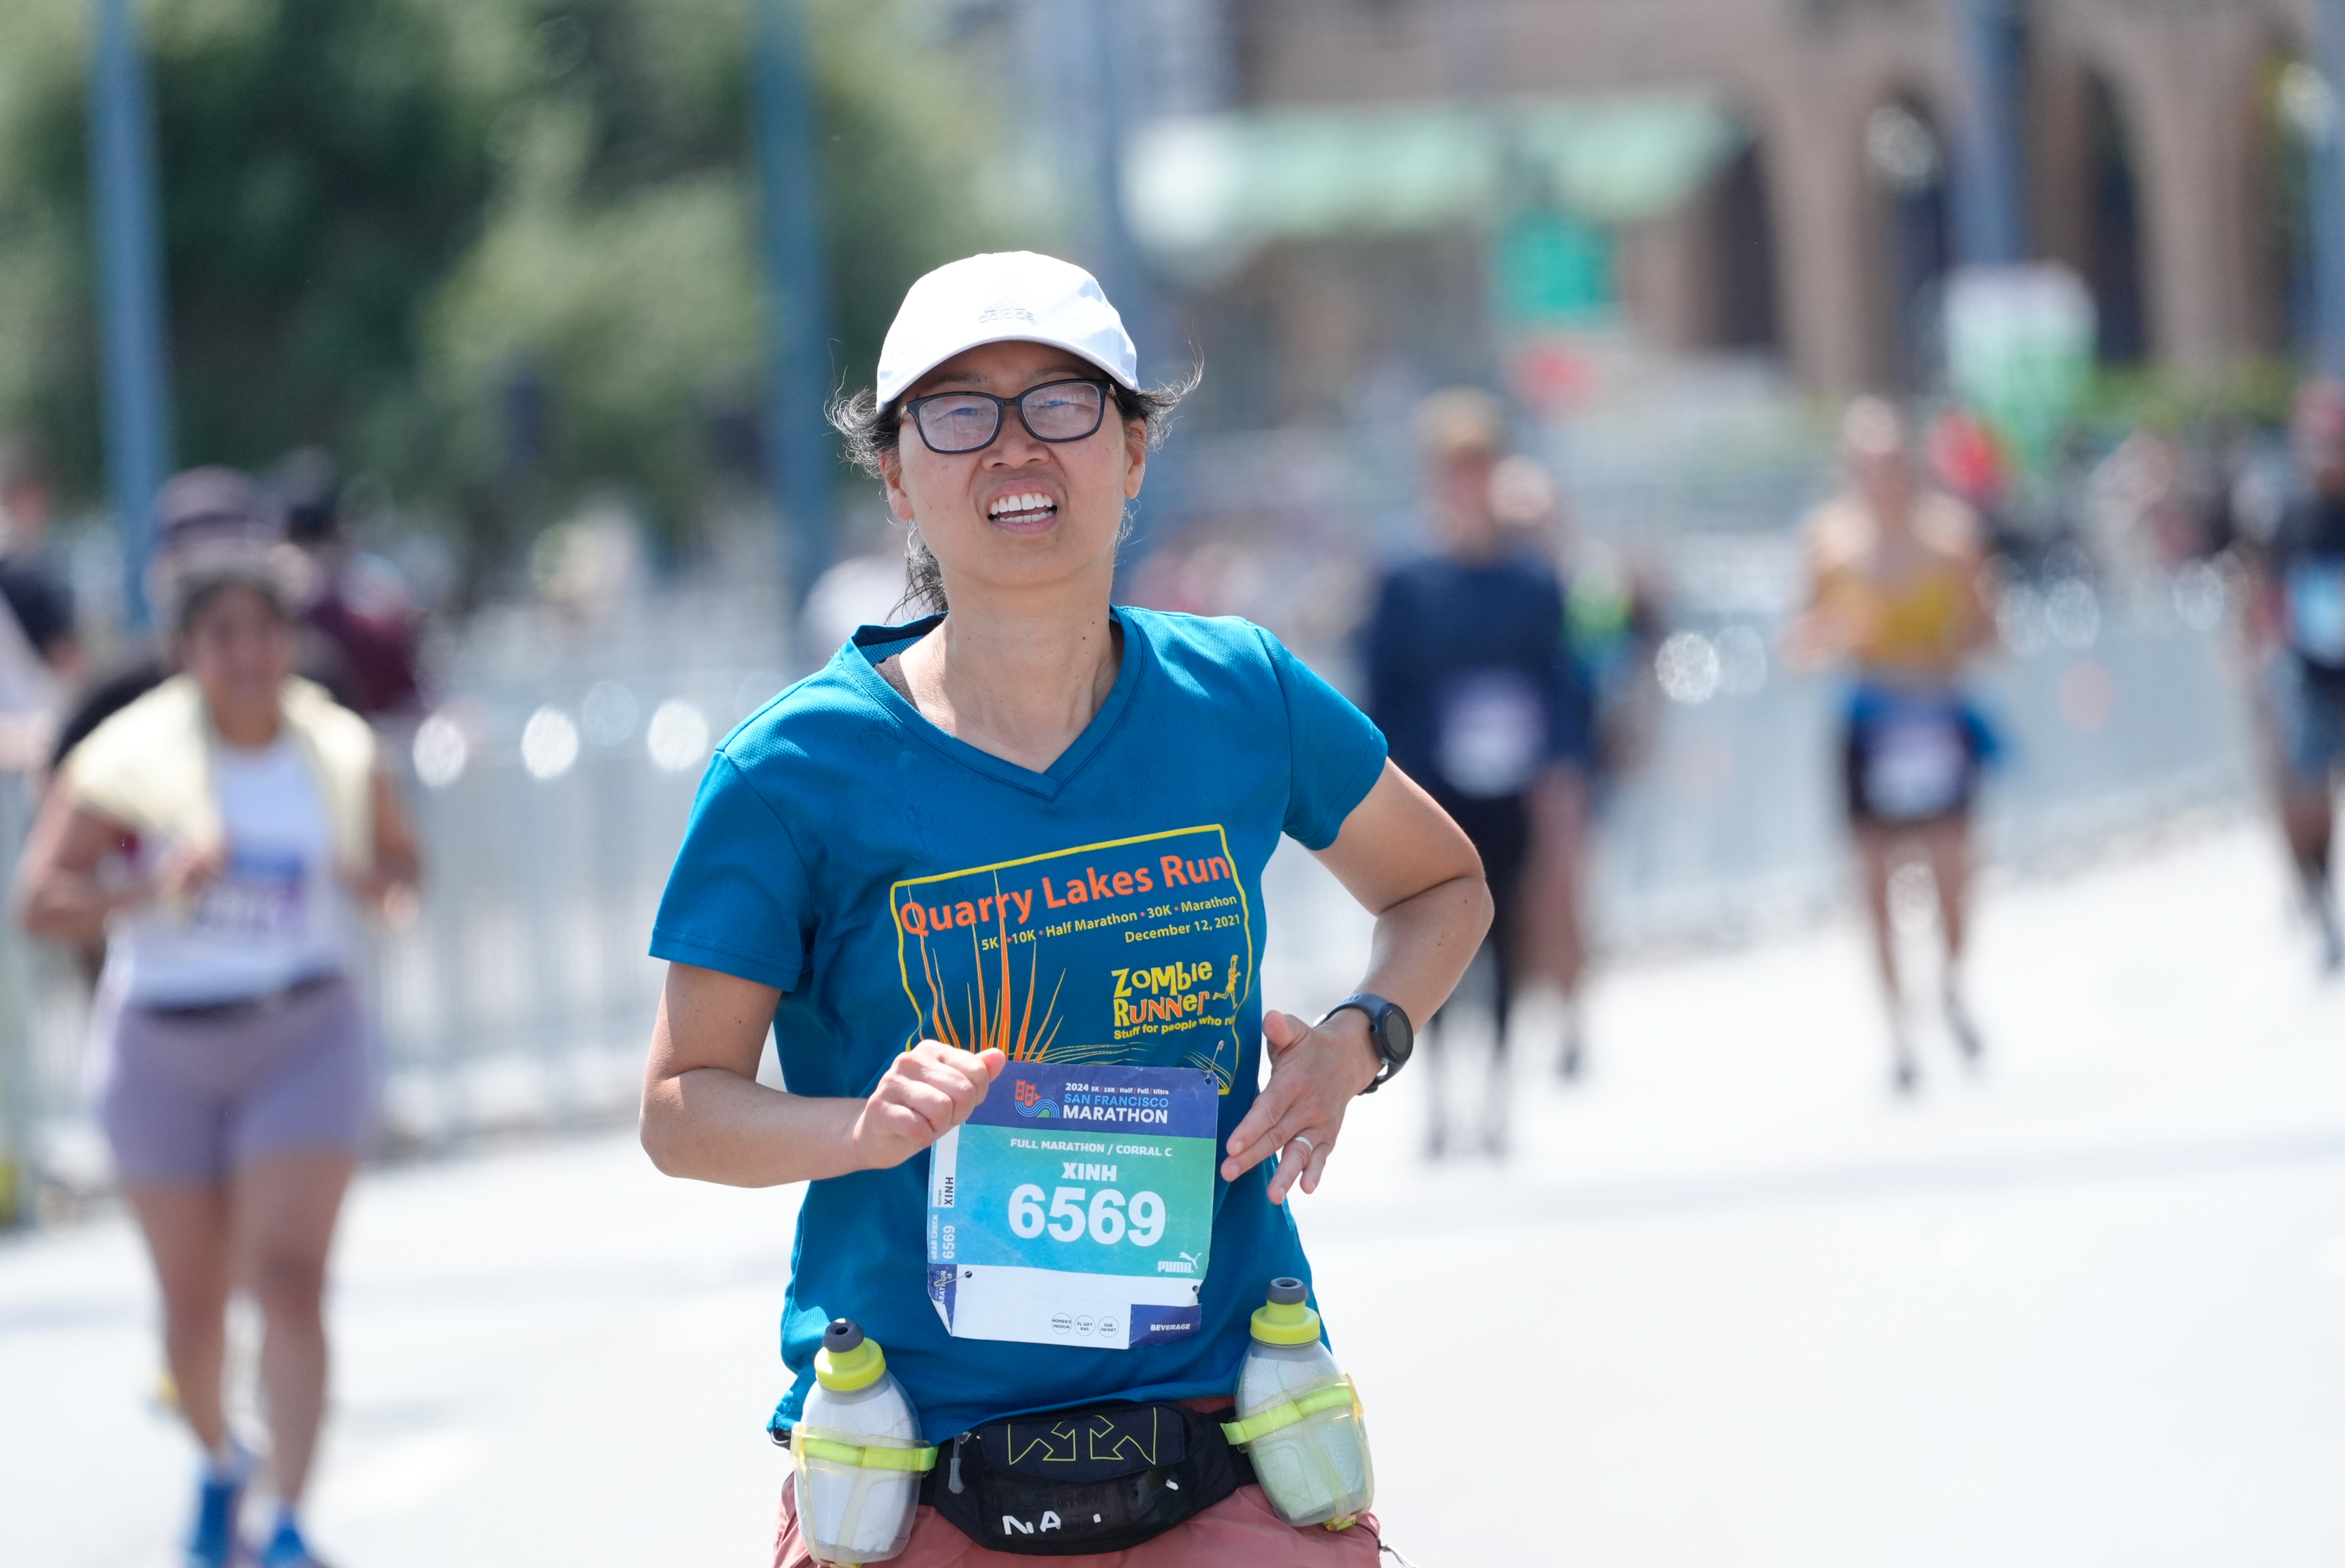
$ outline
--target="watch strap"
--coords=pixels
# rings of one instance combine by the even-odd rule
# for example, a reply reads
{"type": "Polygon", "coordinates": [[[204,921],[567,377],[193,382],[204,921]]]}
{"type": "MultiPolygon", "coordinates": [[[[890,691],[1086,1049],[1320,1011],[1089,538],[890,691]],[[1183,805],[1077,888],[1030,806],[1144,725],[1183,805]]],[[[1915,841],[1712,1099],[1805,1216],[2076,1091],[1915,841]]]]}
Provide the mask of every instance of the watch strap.
{"type": "Polygon", "coordinates": [[[1388,1054],[1382,1035],[1380,1013],[1386,1009],[1397,1011],[1397,1005],[1387,999],[1368,993],[1354,993],[1327,1009],[1314,1024],[1315,1028],[1322,1026],[1344,1010],[1360,1011],[1370,1023],[1370,1043],[1379,1060],[1379,1070],[1375,1079],[1358,1093],[1373,1094],[1397,1073],[1401,1064],[1388,1054]]]}

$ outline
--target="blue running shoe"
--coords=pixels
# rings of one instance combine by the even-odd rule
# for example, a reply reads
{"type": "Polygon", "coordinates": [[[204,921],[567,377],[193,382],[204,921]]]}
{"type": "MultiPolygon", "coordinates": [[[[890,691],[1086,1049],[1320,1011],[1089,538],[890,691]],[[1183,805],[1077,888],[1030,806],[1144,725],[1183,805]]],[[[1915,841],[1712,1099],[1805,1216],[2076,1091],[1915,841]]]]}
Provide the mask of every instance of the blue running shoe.
{"type": "Polygon", "coordinates": [[[326,1568],[310,1551],[299,1532],[296,1520],[288,1513],[279,1517],[273,1532],[260,1556],[260,1568],[326,1568]]]}
{"type": "Polygon", "coordinates": [[[200,1480],[198,1513],[187,1551],[187,1568],[228,1568],[236,1553],[239,1505],[249,1473],[248,1467],[241,1467],[225,1477],[207,1469],[200,1480]]]}

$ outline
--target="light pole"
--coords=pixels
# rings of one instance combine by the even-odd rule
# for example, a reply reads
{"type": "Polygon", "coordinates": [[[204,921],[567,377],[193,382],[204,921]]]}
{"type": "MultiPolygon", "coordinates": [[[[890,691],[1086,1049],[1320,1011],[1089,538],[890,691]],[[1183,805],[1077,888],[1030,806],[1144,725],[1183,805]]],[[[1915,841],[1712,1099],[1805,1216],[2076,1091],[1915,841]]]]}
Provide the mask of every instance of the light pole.
{"type": "Polygon", "coordinates": [[[1956,224],[1960,260],[1968,265],[2009,266],[2027,260],[2025,168],[2022,122],[2026,24],[2024,0],[1962,0],[1959,20],[1961,47],[1969,90],[1963,155],[1957,161],[1959,203],[1956,224]]]}
{"type": "Polygon", "coordinates": [[[761,197],[761,231],[767,292],[767,386],[763,434],[769,482],[788,535],[789,586],[794,605],[802,602],[817,577],[828,566],[832,545],[833,458],[824,409],[830,389],[827,295],[825,279],[810,56],[800,0],[756,0],[752,56],[754,111],[761,197]]]}
{"type": "Polygon", "coordinates": [[[2315,64],[2323,87],[2316,136],[2312,137],[2309,201],[2313,273],[2314,354],[2320,374],[2345,380],[2345,147],[2340,147],[2340,117],[2345,117],[2345,0],[2316,0],[2314,46],[2315,64]]]}
{"type": "Polygon", "coordinates": [[[92,0],[93,46],[89,60],[90,127],[94,215],[98,260],[106,458],[109,499],[124,555],[126,613],[133,628],[148,624],[144,572],[153,525],[153,504],[172,462],[162,264],[157,225],[151,114],[132,0],[92,0]]]}

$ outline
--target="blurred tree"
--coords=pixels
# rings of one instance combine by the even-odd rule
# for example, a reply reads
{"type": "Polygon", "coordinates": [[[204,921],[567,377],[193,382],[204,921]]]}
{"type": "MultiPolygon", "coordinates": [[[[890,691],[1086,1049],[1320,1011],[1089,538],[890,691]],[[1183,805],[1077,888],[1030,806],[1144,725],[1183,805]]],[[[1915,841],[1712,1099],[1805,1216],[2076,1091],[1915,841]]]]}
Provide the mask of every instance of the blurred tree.
{"type": "MultiPolygon", "coordinates": [[[[591,488],[617,489],[671,539],[687,540],[724,443],[712,438],[756,397],[758,287],[749,202],[745,0],[149,0],[148,41],[153,56],[179,459],[265,465],[296,443],[331,446],[403,501],[447,514],[489,558],[513,561],[523,535],[591,488]]],[[[954,104],[948,63],[922,37],[913,0],[815,0],[837,342],[841,374],[867,377],[893,301],[918,271],[982,241],[972,175],[991,135],[954,104]]],[[[81,59],[84,0],[0,2],[0,425],[36,428],[77,492],[95,493],[97,442],[81,59]]]]}
{"type": "Polygon", "coordinates": [[[29,431],[39,435],[72,493],[93,494],[98,469],[96,341],[86,185],[88,170],[81,110],[82,17],[79,7],[46,0],[15,0],[0,8],[0,433],[29,431]]]}

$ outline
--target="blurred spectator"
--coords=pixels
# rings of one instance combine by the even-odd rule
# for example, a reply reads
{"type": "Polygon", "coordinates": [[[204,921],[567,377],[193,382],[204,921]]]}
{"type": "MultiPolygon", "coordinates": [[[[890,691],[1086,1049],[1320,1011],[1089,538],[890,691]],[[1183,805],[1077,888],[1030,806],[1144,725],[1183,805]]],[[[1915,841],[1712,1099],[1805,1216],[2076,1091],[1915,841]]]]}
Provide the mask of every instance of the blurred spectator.
{"type": "Polygon", "coordinates": [[[304,448],[289,455],[279,467],[275,484],[287,539],[307,555],[313,575],[304,616],[310,632],[305,667],[334,675],[324,684],[347,694],[350,706],[371,718],[415,714],[422,705],[416,664],[420,610],[400,570],[383,558],[354,550],[341,530],[342,484],[332,458],[317,448],[304,448]]]}
{"type": "Polygon", "coordinates": [[[1491,473],[1491,510],[1530,550],[1558,563],[1564,587],[1563,641],[1585,738],[1573,766],[1558,769],[1550,787],[1532,792],[1532,842],[1519,933],[1524,976],[1551,982],[1565,1003],[1566,1034],[1558,1065],[1565,1077],[1576,1077],[1584,1066],[1585,1038],[1581,995],[1590,950],[1584,901],[1594,834],[1608,789],[1634,766],[1647,743],[1653,717],[1651,656],[1660,630],[1652,593],[1631,577],[1609,552],[1573,535],[1552,477],[1536,459],[1518,453],[1500,459],[1491,473]]]}
{"type": "Polygon", "coordinates": [[[2152,430],[2136,430],[2093,470],[2086,485],[2086,524],[2092,554],[2116,581],[2136,584],[2164,582],[2178,565],[2207,552],[2207,524],[2189,488],[2181,452],[2170,438],[2152,430]]]}
{"type": "Polygon", "coordinates": [[[1596,801],[1600,809],[1606,790],[1639,768],[1650,751],[1658,720],[1659,687],[1655,677],[1654,656],[1664,634],[1663,597],[1656,573],[1588,541],[1579,541],[1567,561],[1567,643],[1593,702],[1596,801]]]}
{"type": "Polygon", "coordinates": [[[1200,616],[1243,615],[1262,624],[1273,619],[1256,601],[1262,598],[1263,565],[1257,546],[1210,533],[1206,527],[1193,524],[1188,535],[1151,551],[1132,570],[1128,592],[1132,602],[1149,607],[1200,616]]]}
{"type": "MultiPolygon", "coordinates": [[[[1502,410],[1487,393],[1460,388],[1434,394],[1418,418],[1435,552],[1395,565],[1385,574],[1362,635],[1369,715],[1384,728],[1395,764],[1425,787],[1466,831],[1480,853],[1496,909],[1481,961],[1493,982],[1492,1021],[1498,1067],[1479,1141],[1492,1154],[1505,1149],[1508,1089],[1503,1070],[1510,1005],[1524,966],[1523,905],[1538,835],[1557,856],[1576,855],[1584,837],[1588,697],[1566,653],[1563,588],[1545,551],[1527,549],[1523,520],[1509,524],[1494,504],[1493,481],[1507,441],[1502,410]]],[[[1427,1147],[1438,1158],[1453,1141],[1442,1084],[1449,1069],[1441,1048],[1457,1006],[1454,1001],[1426,1026],[1433,1111],[1427,1147]]],[[[1580,1047],[1576,1019],[1565,1044],[1565,1070],[1577,1071],[1580,1047]]]]}
{"type": "Polygon", "coordinates": [[[1966,408],[1957,405],[1945,408],[1930,423],[1925,443],[1929,475],[1939,489],[1967,505],[1980,521],[1984,550],[1989,555],[2039,546],[2015,517],[2011,503],[2011,463],[2003,445],[1986,423],[1966,408]]]}
{"type": "Polygon", "coordinates": [[[1931,423],[1927,445],[1931,472],[1938,484],[1984,514],[1999,502],[2005,484],[2005,468],[2001,452],[1988,429],[1964,408],[1954,407],[1943,411],[1931,423]]]}
{"type": "Polygon", "coordinates": [[[543,530],[530,546],[529,573],[537,596],[572,627],[588,631],[605,626],[645,588],[647,575],[640,524],[634,513],[613,495],[592,496],[574,514],[543,530]]]}
{"type": "Polygon", "coordinates": [[[70,586],[46,552],[51,498],[48,474],[37,450],[28,442],[0,443],[0,594],[30,647],[62,682],[69,686],[80,678],[81,660],[70,586]]]}
{"type": "Polygon", "coordinates": [[[2281,824],[2304,898],[2320,932],[2323,969],[2332,973],[2345,967],[2345,941],[2340,932],[2330,867],[2334,819],[2332,793],[2345,753],[2345,386],[2324,379],[2306,384],[2296,400],[2290,433],[2306,490],[2286,505],[2261,559],[2257,610],[2249,624],[2260,632],[2267,694],[2277,734],[2275,780],[2281,824]]]}
{"type": "Polygon", "coordinates": [[[1851,405],[1842,426],[1847,486],[1805,524],[1813,584],[1810,609],[1792,631],[1790,655],[1809,667],[1842,658],[1854,666],[1841,751],[1844,801],[1859,850],[1865,901],[1890,1017],[1893,1087],[1906,1094],[1919,1086],[1919,1067],[1909,1036],[1890,893],[1893,871],[1918,860],[1934,885],[1944,945],[1942,1003],[1949,1031],[1966,1059],[1976,1062],[1983,1046],[1960,991],[1974,795],[1981,767],[1994,750],[1990,731],[1962,687],[1964,666],[1990,638],[1993,624],[1983,599],[1981,525],[1975,513],[1951,495],[1920,485],[1903,418],[1891,404],[1867,397],[1851,405]]]}
{"type": "Polygon", "coordinates": [[[827,664],[862,626],[893,624],[909,606],[909,576],[900,542],[884,537],[869,549],[843,556],[817,578],[800,612],[797,632],[800,656],[817,668],[827,664]]]}

